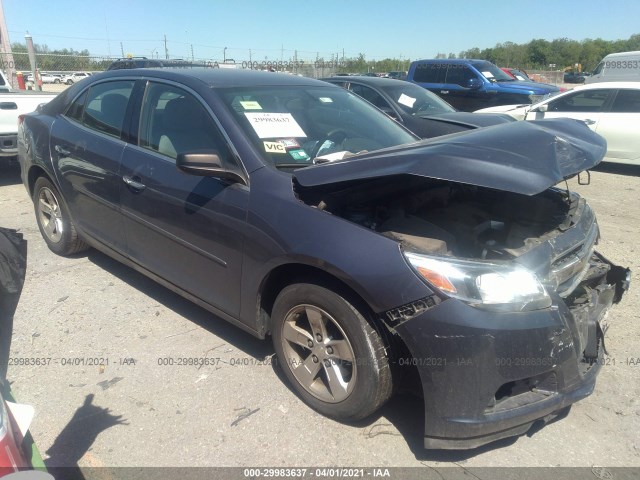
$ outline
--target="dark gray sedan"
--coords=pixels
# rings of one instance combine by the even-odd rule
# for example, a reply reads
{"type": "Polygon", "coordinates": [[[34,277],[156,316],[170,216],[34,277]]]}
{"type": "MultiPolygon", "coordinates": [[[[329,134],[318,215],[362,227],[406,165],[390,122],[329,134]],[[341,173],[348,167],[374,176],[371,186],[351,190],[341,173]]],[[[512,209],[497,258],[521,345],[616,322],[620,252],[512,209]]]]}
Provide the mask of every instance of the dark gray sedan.
{"type": "Polygon", "coordinates": [[[37,111],[20,118],[18,149],[23,181],[34,205],[37,224],[50,250],[62,255],[76,254],[92,245],[259,338],[271,336],[280,367],[302,400],[321,413],[340,420],[357,420],[372,414],[388,400],[405,373],[416,373],[425,401],[425,447],[430,448],[468,448],[527,431],[536,419],[549,417],[592,392],[603,354],[601,319],[628,287],[630,271],[612,264],[594,250],[600,232],[592,209],[577,195],[554,185],[600,163],[606,143],[579,121],[519,122],[423,141],[358,96],[325,82],[264,72],[135,69],[106,72],[76,83],[37,111]]]}
{"type": "Polygon", "coordinates": [[[513,122],[513,118],[505,114],[480,114],[458,111],[445,101],[433,93],[413,83],[389,78],[381,78],[359,76],[346,78],[334,77],[322,79],[349,90],[365,99],[402,124],[421,138],[429,138],[485,127],[513,122]]]}

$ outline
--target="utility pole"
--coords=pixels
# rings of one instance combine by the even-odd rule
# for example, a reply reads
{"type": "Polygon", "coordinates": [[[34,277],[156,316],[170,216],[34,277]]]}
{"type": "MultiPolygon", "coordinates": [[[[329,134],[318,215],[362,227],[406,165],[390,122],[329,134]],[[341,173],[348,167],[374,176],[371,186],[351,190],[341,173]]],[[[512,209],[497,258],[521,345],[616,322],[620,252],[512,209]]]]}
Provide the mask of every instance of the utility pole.
{"type": "Polygon", "coordinates": [[[191,50],[192,62],[196,61],[194,59],[194,53],[193,44],[189,45],[191,46],[191,50]]]}
{"type": "Polygon", "coordinates": [[[164,36],[164,43],[165,55],[165,59],[169,60],[169,55],[167,46],[167,42],[166,33],[164,36]]]}
{"type": "Polygon", "coordinates": [[[13,86],[15,83],[14,79],[15,71],[15,65],[13,55],[11,51],[10,41],[4,15],[2,0],[0,0],[0,51],[2,54],[1,60],[3,60],[6,67],[6,72],[9,80],[13,86]]]}
{"type": "Polygon", "coordinates": [[[125,56],[123,47],[123,43],[121,42],[120,41],[121,53],[121,58],[125,58],[125,56]]]}
{"type": "Polygon", "coordinates": [[[253,69],[252,60],[252,51],[253,50],[249,49],[249,66],[250,64],[249,68],[252,69],[253,69]]]}
{"type": "Polygon", "coordinates": [[[30,64],[33,74],[34,84],[35,90],[42,90],[39,80],[40,80],[40,76],[37,70],[37,64],[34,47],[31,35],[27,33],[25,37],[28,53],[30,64]]]}

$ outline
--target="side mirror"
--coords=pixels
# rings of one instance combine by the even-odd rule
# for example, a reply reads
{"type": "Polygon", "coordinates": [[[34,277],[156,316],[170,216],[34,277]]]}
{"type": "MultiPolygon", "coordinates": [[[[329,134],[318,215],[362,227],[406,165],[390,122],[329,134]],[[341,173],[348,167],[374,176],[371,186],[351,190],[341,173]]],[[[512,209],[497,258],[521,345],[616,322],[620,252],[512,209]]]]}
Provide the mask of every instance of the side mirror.
{"type": "Polygon", "coordinates": [[[467,84],[467,88],[472,90],[476,90],[481,88],[482,86],[482,82],[477,78],[472,78],[468,80],[467,84]]]}
{"type": "Polygon", "coordinates": [[[544,113],[548,111],[548,104],[543,104],[536,108],[531,110],[533,112],[539,112],[544,113]]]}
{"type": "Polygon", "coordinates": [[[214,177],[245,185],[247,185],[246,179],[239,173],[228,169],[224,166],[220,156],[215,152],[209,152],[205,153],[197,152],[178,154],[176,161],[177,168],[183,172],[192,175],[214,177]]]}

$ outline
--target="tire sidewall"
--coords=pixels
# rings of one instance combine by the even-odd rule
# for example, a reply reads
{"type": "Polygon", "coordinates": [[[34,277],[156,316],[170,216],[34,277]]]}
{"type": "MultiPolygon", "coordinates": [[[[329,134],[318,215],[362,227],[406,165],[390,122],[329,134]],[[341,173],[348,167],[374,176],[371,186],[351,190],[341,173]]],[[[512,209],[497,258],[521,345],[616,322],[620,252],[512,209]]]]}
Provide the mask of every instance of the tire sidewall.
{"type": "Polygon", "coordinates": [[[313,408],[326,416],[340,420],[356,420],[365,417],[377,409],[377,405],[372,406],[372,399],[380,398],[380,391],[386,387],[380,371],[389,367],[386,358],[379,358],[376,354],[379,350],[379,345],[375,345],[377,333],[355,307],[345,299],[333,291],[314,284],[296,284],[286,287],[277,297],[272,314],[273,324],[272,332],[274,347],[277,353],[279,365],[295,390],[305,402],[313,408]],[[349,340],[355,356],[356,382],[353,390],[345,400],[337,403],[324,402],[305,390],[293,374],[282,345],[282,325],[286,315],[294,307],[301,304],[307,304],[319,307],[329,313],[340,326],[349,340]]]}

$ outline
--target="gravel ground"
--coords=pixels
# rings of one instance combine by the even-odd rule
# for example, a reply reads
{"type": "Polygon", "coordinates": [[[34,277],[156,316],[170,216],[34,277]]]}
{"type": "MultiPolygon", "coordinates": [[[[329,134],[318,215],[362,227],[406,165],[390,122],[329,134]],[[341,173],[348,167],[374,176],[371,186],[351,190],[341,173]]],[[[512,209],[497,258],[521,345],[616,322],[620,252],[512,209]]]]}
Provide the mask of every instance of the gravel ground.
{"type": "Polygon", "coordinates": [[[594,394],[575,405],[567,416],[517,439],[509,439],[466,452],[436,452],[422,450],[422,404],[411,397],[397,396],[376,415],[358,424],[340,424],[311,411],[288,389],[278,369],[269,363],[273,351],[270,343],[257,340],[97,251],[67,259],[51,254],[38,232],[31,204],[15,168],[0,168],[0,226],[22,230],[29,242],[27,279],[15,318],[12,357],[51,358],[49,365],[10,366],[9,377],[18,400],[33,405],[37,414],[30,430],[49,465],[110,466],[428,466],[436,468],[455,465],[467,468],[509,466],[640,466],[640,348],[640,259],[640,167],[605,165],[591,175],[591,184],[583,187],[571,180],[570,186],[588,199],[598,215],[602,233],[599,250],[617,264],[632,267],[635,285],[609,316],[608,346],[610,362],[602,368],[594,394]],[[163,358],[219,358],[208,366],[164,366],[163,358]],[[102,366],[73,359],[105,359],[102,366]]]}

